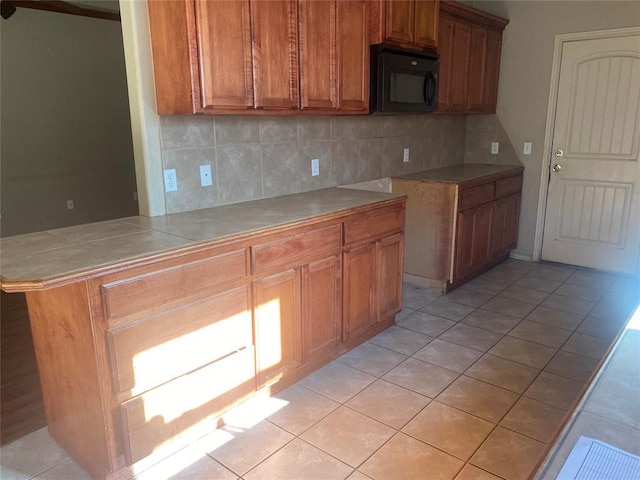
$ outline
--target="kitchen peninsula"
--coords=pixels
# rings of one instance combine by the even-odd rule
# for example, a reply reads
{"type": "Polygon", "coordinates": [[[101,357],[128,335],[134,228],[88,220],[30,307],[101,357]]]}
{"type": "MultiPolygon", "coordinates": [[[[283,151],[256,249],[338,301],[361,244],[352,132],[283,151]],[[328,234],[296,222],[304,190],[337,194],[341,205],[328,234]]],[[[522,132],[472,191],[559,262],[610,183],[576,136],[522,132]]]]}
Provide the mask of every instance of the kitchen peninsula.
{"type": "Polygon", "coordinates": [[[340,188],[333,188],[160,217],[134,217],[2,239],[2,290],[26,293],[50,434],[95,478],[130,478],[138,468],[153,463],[219,425],[224,410],[261,390],[279,390],[393,324],[401,305],[405,196],[340,188]]]}

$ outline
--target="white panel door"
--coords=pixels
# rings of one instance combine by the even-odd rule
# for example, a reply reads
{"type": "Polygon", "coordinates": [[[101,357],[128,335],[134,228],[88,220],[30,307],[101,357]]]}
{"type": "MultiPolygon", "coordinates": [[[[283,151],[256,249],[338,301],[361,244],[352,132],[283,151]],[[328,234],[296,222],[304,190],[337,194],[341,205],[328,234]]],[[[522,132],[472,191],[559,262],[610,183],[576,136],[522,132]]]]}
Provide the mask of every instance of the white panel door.
{"type": "Polygon", "coordinates": [[[640,34],[622,37],[565,42],[562,50],[547,206],[544,229],[542,259],[611,271],[633,273],[637,272],[640,246],[640,169],[639,154],[640,132],[640,34]]]}

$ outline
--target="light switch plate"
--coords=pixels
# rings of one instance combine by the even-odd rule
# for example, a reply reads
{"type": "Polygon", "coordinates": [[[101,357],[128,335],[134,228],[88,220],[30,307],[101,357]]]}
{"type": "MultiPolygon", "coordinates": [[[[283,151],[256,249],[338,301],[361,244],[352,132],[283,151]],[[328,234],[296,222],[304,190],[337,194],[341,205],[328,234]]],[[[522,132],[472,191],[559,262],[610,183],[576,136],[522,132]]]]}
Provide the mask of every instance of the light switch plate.
{"type": "Polygon", "coordinates": [[[524,143],[523,154],[526,155],[531,155],[532,149],[532,143],[530,142],[526,142],[524,143]]]}
{"type": "Polygon", "coordinates": [[[499,152],[499,142],[492,142],[491,145],[491,154],[498,154],[499,152]]]}
{"type": "Polygon", "coordinates": [[[404,148],[403,157],[403,161],[404,163],[408,163],[409,161],[409,155],[410,151],[409,148],[404,148]]]}

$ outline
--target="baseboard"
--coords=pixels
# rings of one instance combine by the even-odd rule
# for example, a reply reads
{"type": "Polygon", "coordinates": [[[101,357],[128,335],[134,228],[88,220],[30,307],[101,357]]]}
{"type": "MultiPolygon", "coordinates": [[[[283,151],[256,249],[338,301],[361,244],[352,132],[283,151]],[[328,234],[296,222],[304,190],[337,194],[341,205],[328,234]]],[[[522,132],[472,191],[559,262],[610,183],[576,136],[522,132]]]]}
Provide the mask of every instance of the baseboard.
{"type": "Polygon", "coordinates": [[[533,260],[533,256],[531,255],[526,255],[515,253],[511,252],[513,253],[510,253],[509,258],[519,260],[527,261],[532,262],[533,260]]]}

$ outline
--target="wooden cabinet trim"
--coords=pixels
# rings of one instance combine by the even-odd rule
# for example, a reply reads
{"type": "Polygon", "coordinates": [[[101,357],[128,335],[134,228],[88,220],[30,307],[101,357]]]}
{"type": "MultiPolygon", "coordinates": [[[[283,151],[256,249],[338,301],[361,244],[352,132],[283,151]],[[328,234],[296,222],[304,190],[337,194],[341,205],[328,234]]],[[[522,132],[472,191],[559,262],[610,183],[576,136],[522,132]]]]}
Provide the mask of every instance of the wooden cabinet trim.
{"type": "Polygon", "coordinates": [[[451,0],[440,0],[440,13],[451,17],[460,19],[470,23],[481,25],[498,30],[503,30],[509,22],[509,20],[474,8],[451,0]]]}
{"type": "Polygon", "coordinates": [[[494,199],[495,184],[492,182],[472,189],[466,190],[460,193],[458,203],[458,210],[463,211],[481,204],[489,202],[494,199]]]}
{"type": "Polygon", "coordinates": [[[384,235],[390,234],[404,230],[405,213],[404,208],[398,207],[395,207],[383,210],[371,212],[369,216],[359,216],[345,220],[344,225],[344,245],[350,245],[359,242],[379,238],[384,235]]]}
{"type": "Polygon", "coordinates": [[[495,198],[503,197],[513,193],[520,192],[522,188],[523,176],[522,174],[516,176],[510,177],[496,181],[495,188],[495,198]]]}

